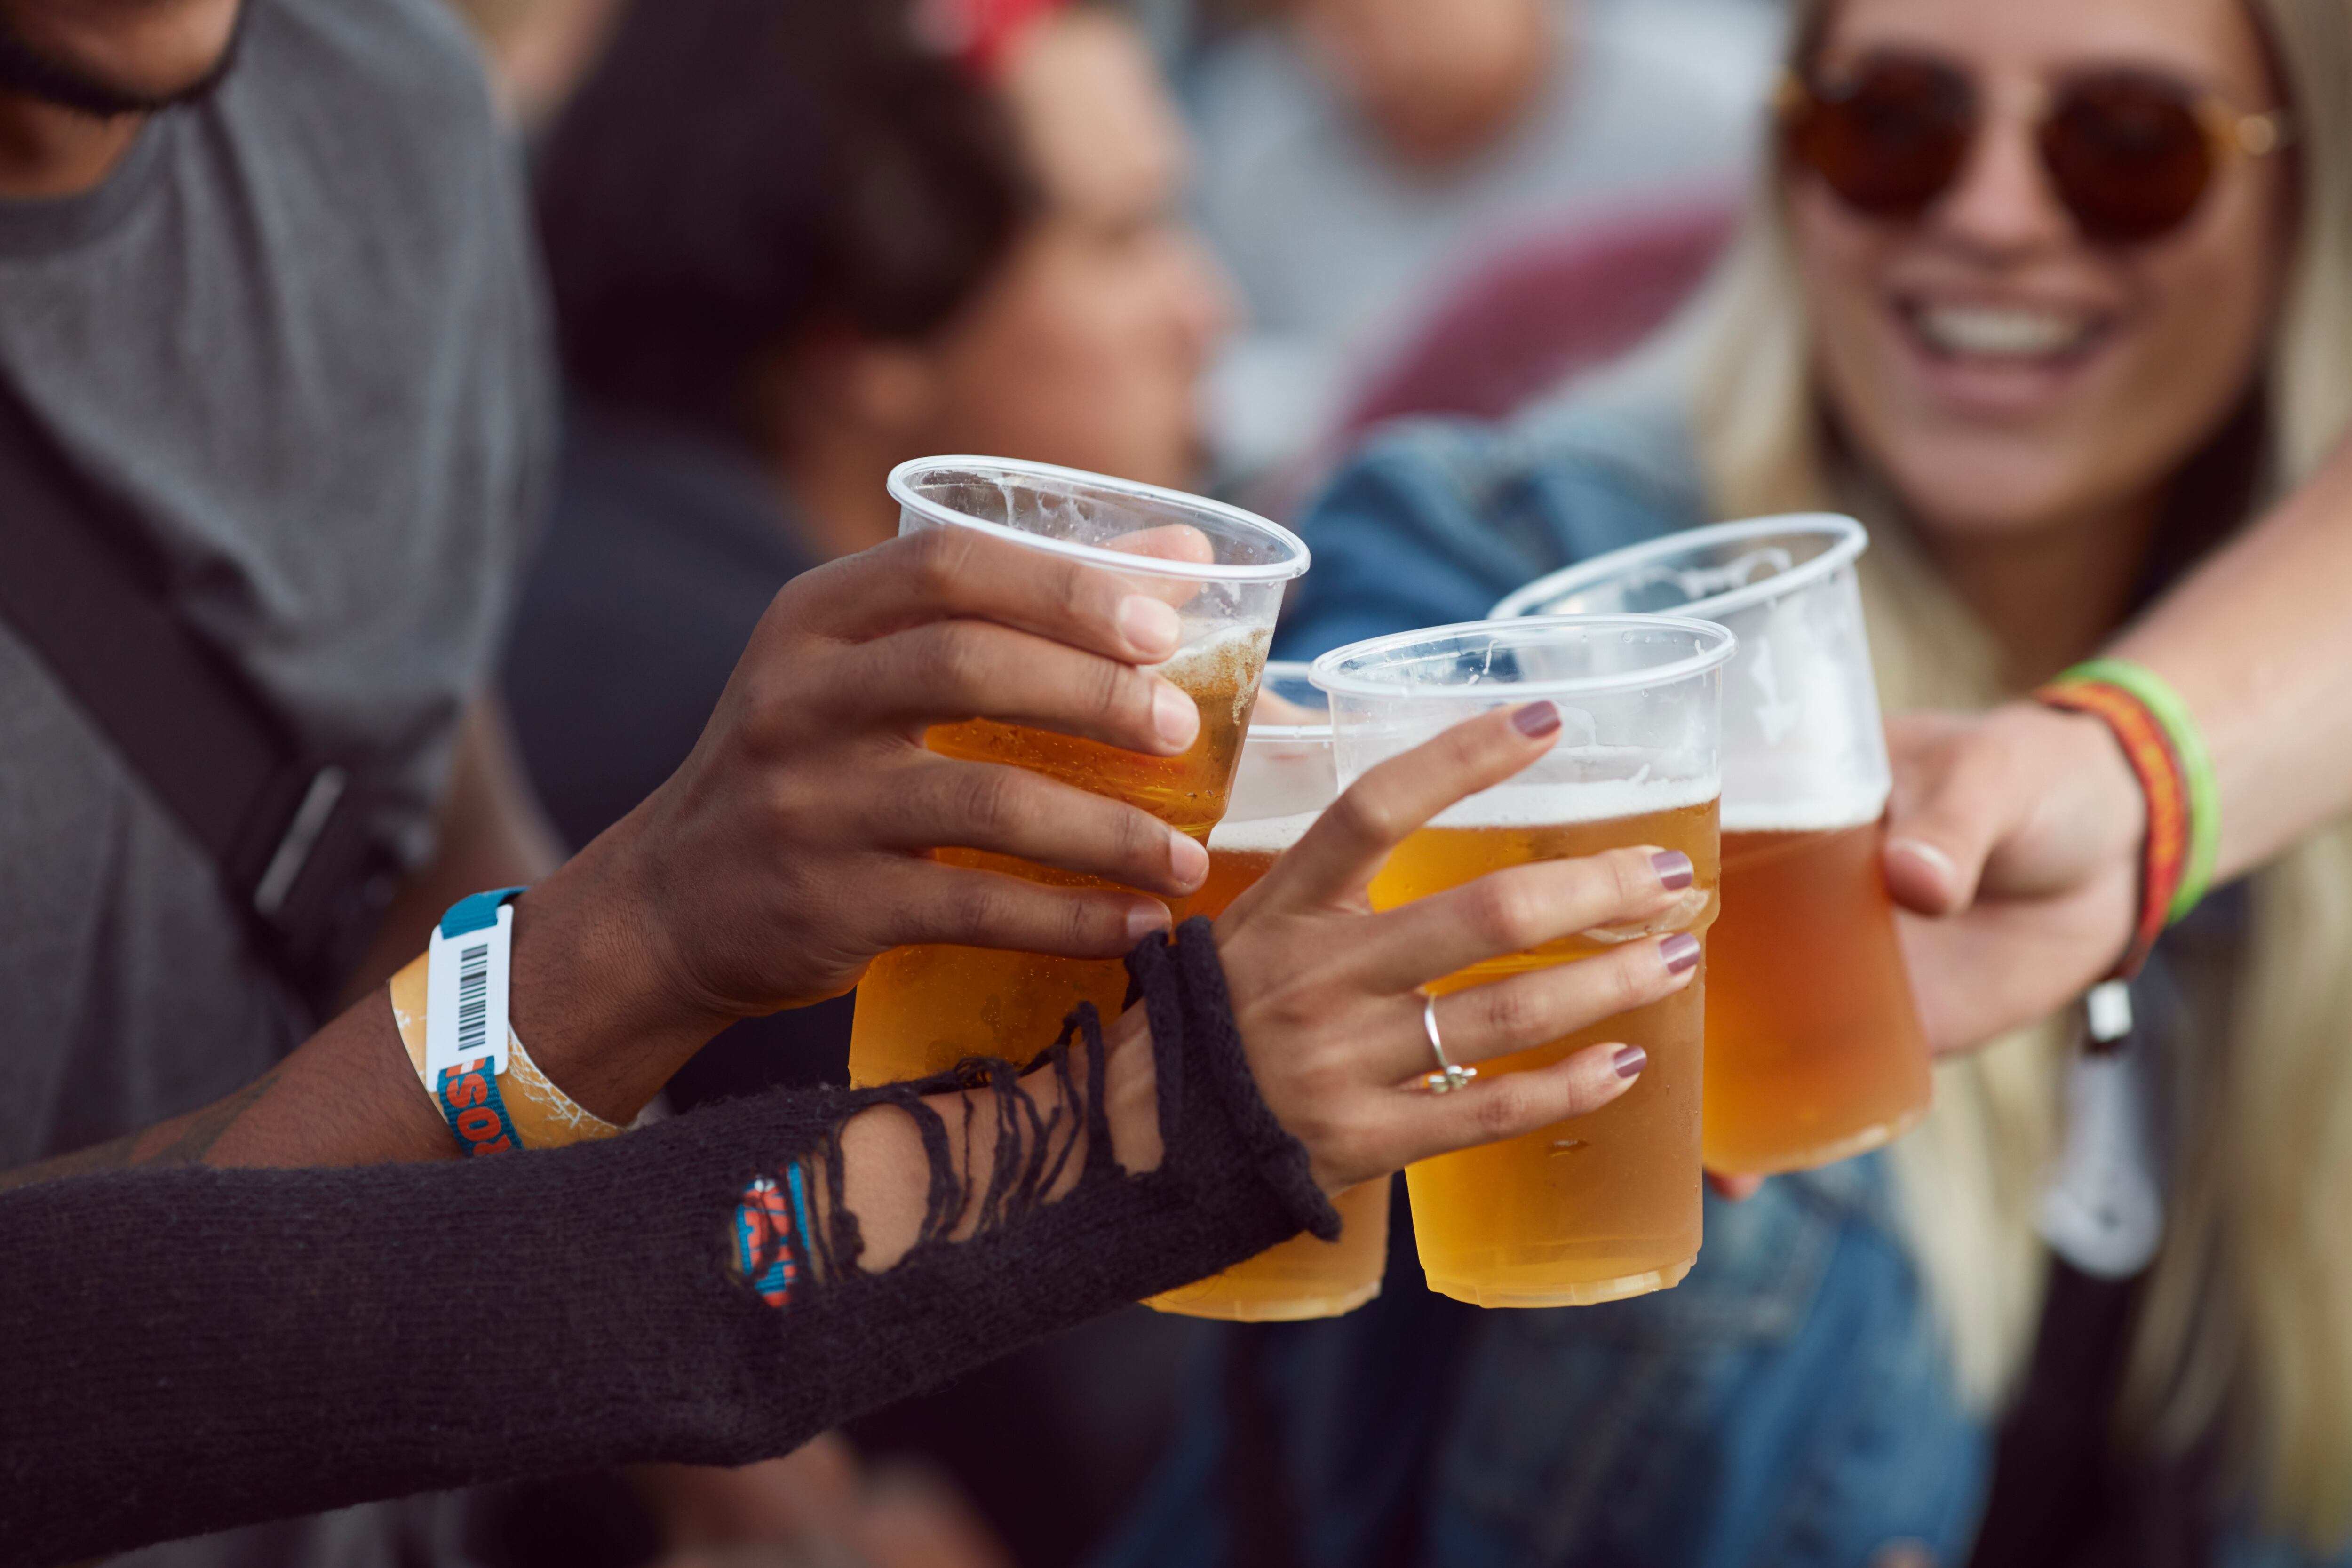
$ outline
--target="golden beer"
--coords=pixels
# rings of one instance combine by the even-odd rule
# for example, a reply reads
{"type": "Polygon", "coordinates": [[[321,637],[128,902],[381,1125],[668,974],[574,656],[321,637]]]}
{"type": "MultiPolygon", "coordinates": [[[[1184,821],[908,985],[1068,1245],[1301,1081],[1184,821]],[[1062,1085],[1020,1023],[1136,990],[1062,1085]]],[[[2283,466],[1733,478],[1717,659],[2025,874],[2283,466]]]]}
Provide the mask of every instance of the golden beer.
{"type": "Polygon", "coordinates": [[[1882,826],[1874,821],[1815,831],[1726,831],[1721,840],[1723,916],[1708,940],[1704,1154],[1710,1170],[1769,1174],[1817,1166],[1891,1142],[1924,1115],[1931,1097],[1929,1056],[1910,990],[1881,867],[1882,826]]]}
{"type": "MultiPolygon", "coordinates": [[[[1343,1225],[1340,1237],[1329,1244],[1304,1233],[1205,1279],[1147,1300],[1146,1304],[1163,1312],[1243,1321],[1289,1321],[1341,1315],[1378,1296],[1386,1260],[1390,1182],[1384,1178],[1360,1184],[1332,1199],[1343,1225]]],[[[1266,820],[1220,824],[1210,838],[1211,871],[1202,887],[1175,910],[1180,921],[1196,914],[1214,919],[1268,871],[1279,853],[1303,835],[1316,813],[1266,820]]]]}
{"type": "MultiPolygon", "coordinates": [[[[1542,1307],[1600,1302],[1675,1286],[1688,1271],[1701,1242],[1700,1142],[1703,1020],[1707,959],[1690,984],[1672,996],[1525,1052],[1479,1066],[1483,1077],[1546,1066],[1596,1042],[1637,1044],[1648,1053],[1648,1065],[1631,1090],[1599,1110],[1520,1137],[1421,1162],[1406,1170],[1421,1260],[1432,1289],[1484,1307],[1542,1307]]],[[[1643,844],[1684,851],[1695,866],[1694,886],[1670,916],[1638,928],[1593,931],[1475,966],[1428,987],[1437,994],[1605,952],[1625,942],[1684,930],[1705,940],[1717,907],[1717,801],[1675,799],[1670,786],[1617,783],[1580,786],[1567,798],[1620,811],[1578,822],[1540,823],[1539,814],[1563,798],[1558,790],[1528,790],[1530,825],[1515,824],[1508,784],[1469,802],[1493,825],[1424,827],[1400,845],[1370,887],[1375,908],[1391,908],[1506,867],[1643,844]]]]}
{"type": "MultiPolygon", "coordinates": [[[[1066,1016],[1082,1001],[1092,1001],[1106,1021],[1119,1012],[1128,979],[1120,959],[1079,960],[957,945],[933,944],[898,948],[874,960],[857,989],[849,1067],[853,1086],[862,1087],[936,1074],[968,1056],[992,1056],[1025,1063],[1055,1041],[1066,1016]]],[[[1201,727],[1192,746],[1176,757],[1150,756],[1077,738],[985,720],[933,727],[926,744],[947,756],[1020,766],[1139,807],[1203,842],[1223,812],[1269,633],[1239,627],[1202,648],[1182,653],[1158,670],[1199,705],[1201,727]]],[[[1056,887],[1106,888],[1107,881],[994,854],[943,847],[932,853],[946,864],[999,870],[1056,887]]]]}

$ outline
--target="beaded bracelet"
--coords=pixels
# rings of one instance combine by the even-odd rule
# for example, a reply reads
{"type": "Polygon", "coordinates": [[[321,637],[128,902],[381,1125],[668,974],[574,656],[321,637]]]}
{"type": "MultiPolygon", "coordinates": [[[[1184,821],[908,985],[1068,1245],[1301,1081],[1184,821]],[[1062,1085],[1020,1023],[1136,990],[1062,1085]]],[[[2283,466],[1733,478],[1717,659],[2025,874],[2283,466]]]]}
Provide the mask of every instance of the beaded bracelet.
{"type": "Polygon", "coordinates": [[[2139,909],[2132,938],[2113,976],[2126,979],[2137,973],[2161,931],[2194,909],[2210,884],[2219,840],[2219,789],[2200,732],[2185,704],[2164,679],[2138,664],[2102,658],[2071,668],[2032,695],[2046,706],[2096,716],[2112,731],[2142,789],[2147,807],[2147,830],[2142,855],[2139,909]]]}

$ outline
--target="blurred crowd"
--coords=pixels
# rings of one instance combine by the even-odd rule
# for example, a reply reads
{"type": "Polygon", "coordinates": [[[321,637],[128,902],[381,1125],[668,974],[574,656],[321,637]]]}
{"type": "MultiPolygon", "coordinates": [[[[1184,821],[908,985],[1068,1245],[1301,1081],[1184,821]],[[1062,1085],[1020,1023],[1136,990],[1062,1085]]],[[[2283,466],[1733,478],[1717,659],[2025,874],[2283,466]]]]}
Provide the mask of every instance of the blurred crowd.
{"type": "MultiPolygon", "coordinates": [[[[505,235],[373,163],[353,125],[350,191],[485,255],[458,335],[498,349],[417,370],[502,407],[446,482],[529,499],[530,519],[484,545],[514,584],[437,606],[445,663],[478,650],[499,671],[474,760],[485,801],[521,800],[546,856],[587,847],[685,764],[779,588],[898,533],[889,470],[934,452],[1020,457],[1227,498],[1294,525],[1317,552],[1275,643],[1290,658],[1381,633],[1473,618],[1544,572],[1675,528],[1769,511],[1840,510],[1872,527],[1862,586],[1886,710],[1985,710],[2084,658],[2264,508],[2311,477],[2352,418],[2352,12],[2339,0],[458,0],[528,181],[530,298],[503,298],[505,235]],[[2112,86],[2193,127],[2196,188],[2126,212],[2054,131],[2112,86]],[[1790,138],[1791,81],[1831,62],[1959,150],[1864,170],[1790,138]],[[540,407],[520,387],[539,355],[561,367],[540,407]]],[[[2048,1233],[2043,1181],[2087,1122],[2068,1069],[2078,1018],[2055,994],[1985,1038],[1993,983],[1921,993],[1944,1058],[1927,1123],[1892,1150],[1708,1200],[1704,1259],[1681,1289],[1598,1308],[1484,1314],[1418,1290],[1403,1208],[1387,1296],[1332,1323],[1230,1326],[1128,1310],[740,1471],[670,1466],[499,1489],[435,1562],[1070,1568],[1567,1564],[2292,1568],[2352,1562],[2352,840],[2311,831],[2168,932],[2142,984],[2128,1147],[2100,1153],[2155,1195],[2164,1224],[2129,1258],[2048,1233]]],[[[216,309],[275,343],[267,279],[212,297],[142,302],[164,360],[226,367],[194,431],[120,397],[98,366],[104,331],[62,305],[0,332],[8,366],[61,366],[40,405],[139,492],[167,493],[183,543],[244,502],[188,477],[220,452],[288,517],[423,479],[331,468],[302,345],[253,365],[189,321],[216,309]],[[223,435],[235,403],[278,421],[272,442],[223,435]]],[[[167,1083],[151,1058],[83,1056],[38,1082],[58,1109],[10,1126],[0,1163],[58,1154],[198,1103],[267,1061],[167,1083]]],[[[737,1022],[667,1082],[664,1113],[845,1076],[853,996],[737,1022]]],[[[247,0],[330,17],[341,70],[375,50],[453,125],[432,0],[247,0]]],[[[383,731],[423,733],[463,695],[391,639],[286,682],[321,711],[384,686],[383,731]]],[[[305,1536],[269,1527],[122,1559],[143,1563],[386,1563],[354,1516],[305,1536]]],[[[365,308],[408,287],[399,258],[313,254],[289,289],[350,288],[362,373],[410,356],[365,308]]],[[[396,805],[413,837],[445,744],[396,805]]],[[[178,1026],[160,1004],[113,999],[156,1039],[178,1026]]],[[[343,410],[363,422],[398,396],[388,377],[343,410]]],[[[226,1000],[199,1021],[270,1037],[226,1000]]],[[[474,546],[420,537],[399,547],[457,561],[474,546]]]]}

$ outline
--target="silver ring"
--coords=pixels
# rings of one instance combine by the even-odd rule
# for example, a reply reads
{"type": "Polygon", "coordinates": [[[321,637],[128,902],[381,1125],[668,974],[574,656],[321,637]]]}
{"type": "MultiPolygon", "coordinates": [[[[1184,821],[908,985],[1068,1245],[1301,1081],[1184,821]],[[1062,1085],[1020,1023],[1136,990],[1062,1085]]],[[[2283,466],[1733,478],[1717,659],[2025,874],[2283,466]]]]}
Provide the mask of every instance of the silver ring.
{"type": "Polygon", "coordinates": [[[1424,1076],[1423,1085],[1431,1094],[1444,1094],[1465,1088],[1477,1075],[1476,1068],[1455,1066],[1448,1060],[1442,1043],[1434,1013],[1434,996],[1424,996],[1423,1026],[1439,1070],[1424,1076]]]}

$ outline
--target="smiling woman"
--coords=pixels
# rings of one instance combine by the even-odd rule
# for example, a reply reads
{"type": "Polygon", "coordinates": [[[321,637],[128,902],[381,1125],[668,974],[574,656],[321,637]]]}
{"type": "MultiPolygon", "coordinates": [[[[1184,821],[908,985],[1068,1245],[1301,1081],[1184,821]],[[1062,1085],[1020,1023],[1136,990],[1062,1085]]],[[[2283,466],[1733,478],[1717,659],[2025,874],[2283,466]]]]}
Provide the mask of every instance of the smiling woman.
{"type": "MultiPolygon", "coordinates": [[[[1300,524],[1318,558],[1276,649],[1289,658],[1388,629],[1465,618],[1545,571],[1658,532],[1748,513],[1853,511],[1874,535],[1860,569],[1880,694],[1888,708],[1984,708],[2093,653],[2170,581],[2315,466],[2352,423],[2352,9],[2326,0],[1801,0],[1778,106],[1776,144],[1751,228],[1705,299],[1636,360],[1505,427],[1410,426],[1373,443],[1300,524]]],[[[1931,1117],[1885,1157],[1775,1182],[1744,1209],[1714,1209],[1686,1295],[1610,1310],[1659,1364],[1569,1335],[1537,1345],[1488,1335],[1453,1394],[1433,1527],[1543,1555],[1542,1542],[1638,1542],[1643,1562],[1714,1562],[1708,1542],[1741,1541],[1752,1562],[1813,1553],[1862,1562],[1891,1538],[1927,1540],[1944,1562],[2158,1561],[2191,1541],[2221,1558],[2262,1540],[2285,1562],[2336,1561],[2352,1542],[2352,1273],[2339,1219],[2352,1205],[2352,836],[2322,832],[2172,931],[2140,981],[2130,1056],[2146,1115],[2120,1156],[2169,1206],[2160,1247],[2132,1279],[2095,1280],[2053,1257],[2036,1233],[2041,1194],[2062,1143],[2071,1015],[2052,1017],[1940,1067],[1931,1117]],[[1638,1456],[1589,1433],[1500,1462],[1473,1434],[1569,1386],[1612,1388],[1642,1414],[1638,1456]],[[1630,1502],[1661,1472],[1732,1476],[1704,1510],[1646,1512],[1630,1502]],[[1561,1511],[1568,1481],[1611,1506],[1561,1511]],[[1811,1489],[1841,1500],[1830,1511],[1785,1501],[1811,1489]]]]}
{"type": "MultiPolygon", "coordinates": [[[[1946,184],[1906,216],[1855,201],[1802,134],[1789,139],[1799,175],[1787,188],[1786,215],[1821,384],[1856,456],[1894,489],[1933,546],[1938,564],[2000,637],[2021,679],[2049,674],[2119,618],[2181,458],[2211,439],[2260,381],[2288,261],[2289,163],[2281,157],[2207,158],[2202,105],[2237,124],[2278,104],[2260,38],[2235,7],[2214,0],[2049,5],[1855,2],[1822,19],[1799,79],[1814,83],[1913,80],[1914,99],[1940,88],[1959,153],[1946,184]],[[2132,152],[2108,160],[2097,191],[2166,181],[2189,187],[2173,224],[2132,244],[2089,243],[2057,158],[2099,132],[2132,152]],[[2073,558],[2032,594],[2009,593],[2017,552],[2029,542],[2073,558]],[[2168,110],[2187,127],[2191,149],[2174,153],[2155,129],[2168,110]]],[[[1902,132],[1894,91],[1886,88],[1867,142],[1902,132]]]]}
{"type": "MultiPolygon", "coordinates": [[[[1864,578],[1882,693],[1888,707],[1979,707],[2082,658],[2198,553],[2308,472],[2352,418],[2352,29],[2341,6],[2307,0],[2080,0],[2060,7],[2018,0],[1822,0],[1802,8],[1783,110],[1783,155],[1757,233],[1681,341],[1703,363],[1691,430],[1714,508],[1725,515],[1832,504],[1872,516],[1880,547],[1864,578]],[[1938,135],[1957,154],[1898,204],[1883,187],[1938,135]],[[2125,237],[2092,204],[2136,202],[2137,231],[2125,237]],[[1832,147],[1821,121],[1843,111],[1853,145],[1832,147]],[[2105,156],[2095,186],[2069,163],[2105,156]]],[[[2352,929],[2310,892],[2342,879],[2342,834],[2322,836],[2258,879],[2245,915],[2185,931],[2168,956],[2170,1004],[2140,1036],[2175,1213],[2148,1277],[2115,1300],[2105,1332],[2082,1340],[2079,1275],[2046,1300],[2035,1204],[2063,1124],[2055,1086],[2071,1021],[2054,1018],[1943,1068],[1928,1128],[1895,1154],[1914,1257],[1938,1302],[1962,1383],[1996,1410],[2019,1388],[2033,1338],[2118,1369],[2075,1393],[2096,1432],[2119,1380],[2137,1441],[2126,1462],[2163,1465],[2189,1518],[2257,1515],[2315,1549],[2339,1549],[2352,1525],[2352,1286],[2321,1217],[2352,1201],[2352,1176],[2324,1131],[2352,1107],[2340,1005],[2352,929]],[[2213,1482],[2221,1456],[2260,1479],[2248,1499],[2213,1482]]],[[[2005,1476],[1984,1550],[2025,1540],[2005,1476]]],[[[2039,1377],[2022,1395],[2046,1428],[2053,1408],[2039,1377]]]]}

